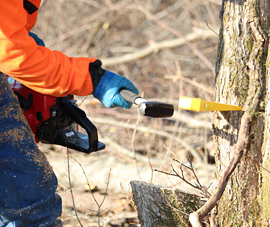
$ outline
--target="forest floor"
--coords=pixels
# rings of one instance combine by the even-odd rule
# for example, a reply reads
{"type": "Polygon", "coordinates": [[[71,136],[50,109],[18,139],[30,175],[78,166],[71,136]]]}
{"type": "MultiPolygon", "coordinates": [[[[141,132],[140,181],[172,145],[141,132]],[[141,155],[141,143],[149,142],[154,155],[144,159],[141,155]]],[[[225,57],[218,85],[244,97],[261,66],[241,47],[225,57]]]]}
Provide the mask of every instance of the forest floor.
{"type": "MultiPolygon", "coordinates": [[[[213,141],[208,139],[208,135],[211,125],[211,116],[207,114],[203,116],[203,120],[194,116],[193,121],[203,122],[203,129],[193,128],[186,127],[179,136],[178,127],[182,128],[184,124],[176,125],[172,119],[151,119],[143,117],[139,117],[140,121],[134,126],[131,120],[118,119],[115,114],[109,114],[112,118],[104,120],[99,114],[88,113],[89,118],[98,128],[100,136],[99,140],[106,144],[106,149],[90,154],[86,154],[75,151],[69,149],[69,156],[67,156],[67,150],[65,147],[39,144],[41,150],[45,153],[55,172],[58,178],[59,184],[58,192],[61,196],[63,200],[63,219],[65,226],[80,226],[77,219],[78,216],[83,226],[140,226],[138,220],[136,211],[133,206],[131,188],[128,183],[133,180],[139,180],[160,185],[199,194],[201,192],[191,187],[179,178],[158,172],[157,170],[172,173],[173,168],[180,174],[180,165],[176,160],[188,165],[188,148],[198,153],[202,159],[198,160],[191,155],[193,162],[194,169],[202,185],[209,188],[209,192],[213,191],[215,183],[214,146],[213,141]],[[183,147],[182,142],[187,142],[188,146],[183,147]],[[157,152],[153,147],[161,147],[157,152]],[[72,193],[70,192],[70,179],[72,187],[72,193]],[[206,149],[208,158],[204,157],[206,149]],[[74,209],[76,209],[77,216],[76,218],[74,209]],[[178,135],[174,135],[174,129],[178,135]],[[164,133],[165,129],[170,132],[164,133]],[[74,204],[72,200],[73,193],[74,201],[74,204]],[[89,184],[92,191],[89,190],[89,184]]],[[[186,169],[184,172],[185,179],[192,183],[196,182],[192,172],[186,169]]],[[[132,119],[132,112],[136,117],[137,111],[135,105],[129,112],[132,119]]],[[[96,110],[104,111],[100,105],[96,110]]],[[[83,105],[87,105],[88,100],[85,100],[83,105]]],[[[120,110],[105,110],[109,112],[120,110]]]]}
{"type": "MultiPolygon", "coordinates": [[[[151,165],[148,163],[147,158],[135,161],[132,157],[127,157],[119,150],[110,148],[94,153],[88,155],[69,150],[69,168],[68,165],[67,150],[57,146],[53,146],[53,151],[51,146],[40,144],[41,150],[45,152],[48,159],[53,167],[59,182],[58,193],[62,197],[63,205],[63,212],[62,219],[65,226],[80,226],[77,217],[79,218],[83,226],[140,226],[138,220],[136,211],[133,206],[132,197],[132,192],[128,182],[135,180],[139,180],[190,192],[200,194],[200,191],[194,189],[178,178],[169,176],[152,170],[156,169],[166,171],[172,174],[171,163],[180,174],[179,165],[173,161],[173,157],[164,157],[166,160],[165,164],[161,158],[151,158],[151,165]],[[71,194],[69,178],[72,186],[72,192],[71,194]],[[72,194],[75,202],[72,201],[72,194]],[[77,216],[74,213],[76,208],[77,216]],[[89,184],[92,191],[89,190],[89,184]]],[[[194,168],[201,184],[209,188],[210,193],[213,189],[215,180],[215,165],[211,164],[196,164],[194,168]]],[[[185,171],[185,176],[187,180],[194,183],[194,179],[191,172],[185,171]]],[[[185,151],[179,151],[179,155],[184,155],[185,151]]],[[[164,153],[163,156],[169,155],[164,153]]]]}
{"type": "MultiPolygon", "coordinates": [[[[61,51],[70,56],[95,57],[102,60],[104,68],[125,76],[137,86],[142,96],[148,99],[170,103],[177,107],[180,95],[203,98],[212,101],[214,97],[215,67],[218,43],[218,31],[220,26],[219,13],[221,1],[207,0],[203,1],[197,0],[103,0],[99,1],[87,0],[43,0],[37,23],[33,31],[39,35],[50,49],[61,51]]],[[[67,160],[67,149],[59,146],[39,144],[40,148],[46,155],[54,169],[59,181],[58,191],[63,201],[63,218],[64,226],[140,226],[132,202],[132,193],[128,183],[133,180],[140,180],[169,187],[200,193],[177,177],[155,171],[158,170],[171,173],[173,168],[180,171],[179,164],[174,159],[186,164],[190,155],[196,173],[201,183],[212,191],[214,187],[215,177],[214,155],[215,149],[212,132],[212,113],[196,113],[176,109],[172,118],[156,119],[138,116],[137,107],[133,106],[129,111],[119,108],[107,109],[91,96],[76,97],[78,106],[84,110],[89,118],[97,127],[100,141],[106,143],[106,149],[89,155],[70,150],[70,156],[67,160]],[[71,181],[74,203],[72,203],[69,178],[71,181]],[[89,191],[86,178],[87,178],[93,193],[89,191]],[[78,216],[81,224],[77,221],[78,216]]],[[[192,173],[185,170],[185,177],[190,183],[194,181],[192,173]]]]}

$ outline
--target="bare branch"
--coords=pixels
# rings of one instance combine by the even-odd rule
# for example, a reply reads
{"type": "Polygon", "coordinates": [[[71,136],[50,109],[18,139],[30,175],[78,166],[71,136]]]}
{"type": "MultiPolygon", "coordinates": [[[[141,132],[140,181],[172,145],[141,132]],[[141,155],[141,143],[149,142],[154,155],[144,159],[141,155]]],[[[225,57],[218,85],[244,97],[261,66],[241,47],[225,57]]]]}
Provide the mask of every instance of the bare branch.
{"type": "MultiPolygon", "coordinates": [[[[204,38],[205,39],[213,38],[217,38],[216,34],[211,31],[207,30],[202,30],[198,29],[192,33],[189,34],[184,37],[162,41],[163,42],[152,42],[147,46],[132,53],[126,54],[122,56],[109,58],[101,59],[104,66],[105,67],[116,65],[129,62],[135,61],[143,58],[153,53],[156,53],[162,49],[179,47],[180,46],[185,45],[187,41],[190,42],[204,38]]],[[[213,66],[208,66],[211,67],[213,66]]]]}
{"type": "Polygon", "coordinates": [[[101,210],[101,208],[106,198],[108,193],[108,189],[111,172],[111,169],[110,169],[107,182],[106,184],[106,188],[104,196],[100,204],[95,197],[90,185],[88,178],[82,166],[77,160],[73,158],[73,160],[77,162],[81,168],[86,179],[87,184],[89,188],[89,190],[98,208],[98,210],[97,211],[91,210],[97,213],[98,219],[98,225],[99,227],[101,226],[100,221],[101,212],[102,214],[107,208],[103,210],[101,210]]]}
{"type": "Polygon", "coordinates": [[[155,169],[156,172],[164,173],[164,174],[172,176],[178,177],[182,180],[187,184],[196,189],[201,191],[202,195],[204,198],[208,198],[210,197],[210,193],[208,192],[207,187],[201,185],[201,184],[192,165],[191,159],[189,156],[189,162],[190,166],[188,166],[175,159],[173,160],[175,161],[179,164],[180,174],[176,171],[173,165],[171,165],[173,173],[170,173],[163,171],[155,169]],[[186,176],[185,178],[183,167],[191,171],[195,180],[195,184],[186,179],[186,176]]]}
{"type": "Polygon", "coordinates": [[[190,221],[193,227],[201,227],[202,225],[202,218],[208,214],[216,205],[217,203],[220,199],[226,187],[228,181],[231,175],[240,161],[244,151],[246,151],[247,147],[249,143],[249,135],[250,131],[251,121],[250,115],[246,112],[243,116],[241,122],[238,141],[235,147],[234,153],[232,158],[225,169],[222,173],[218,182],[217,189],[216,191],[204,205],[194,213],[190,214],[190,221]]]}
{"type": "MultiPolygon", "coordinates": [[[[145,14],[149,19],[153,21],[166,30],[170,32],[176,36],[183,39],[186,45],[188,45],[193,52],[193,53],[197,55],[208,68],[213,72],[214,72],[214,66],[204,55],[199,49],[188,40],[187,40],[185,36],[183,36],[180,32],[169,26],[165,23],[160,20],[153,14],[148,10],[140,5],[139,5],[133,9],[137,9],[145,14]]],[[[212,32],[210,33],[214,34],[216,38],[216,35],[212,32]]]]}
{"type": "Polygon", "coordinates": [[[69,150],[67,147],[67,159],[68,171],[68,175],[70,190],[72,201],[75,214],[76,217],[81,227],[83,227],[82,223],[81,222],[77,213],[77,208],[76,210],[75,202],[73,194],[71,179],[70,168],[70,161],[69,154],[69,150]]]}

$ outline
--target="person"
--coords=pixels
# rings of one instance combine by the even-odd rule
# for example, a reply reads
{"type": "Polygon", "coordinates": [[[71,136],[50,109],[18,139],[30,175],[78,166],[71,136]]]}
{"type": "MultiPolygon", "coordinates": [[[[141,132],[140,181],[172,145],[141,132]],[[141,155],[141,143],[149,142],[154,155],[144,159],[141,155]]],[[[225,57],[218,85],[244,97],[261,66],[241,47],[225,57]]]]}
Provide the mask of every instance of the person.
{"type": "Polygon", "coordinates": [[[126,78],[102,68],[101,61],[95,58],[79,58],[69,57],[58,51],[52,51],[44,46],[42,40],[30,32],[36,21],[41,0],[0,0],[0,69],[1,73],[0,78],[0,227],[34,226],[63,226],[59,219],[62,211],[60,196],[56,194],[57,179],[44,154],[38,149],[28,123],[24,117],[18,101],[7,81],[5,74],[13,78],[31,89],[43,94],[60,97],[70,94],[82,96],[92,94],[106,107],[111,108],[117,106],[125,108],[130,108],[132,104],[125,101],[119,94],[120,89],[126,89],[138,94],[137,88],[126,78]]]}

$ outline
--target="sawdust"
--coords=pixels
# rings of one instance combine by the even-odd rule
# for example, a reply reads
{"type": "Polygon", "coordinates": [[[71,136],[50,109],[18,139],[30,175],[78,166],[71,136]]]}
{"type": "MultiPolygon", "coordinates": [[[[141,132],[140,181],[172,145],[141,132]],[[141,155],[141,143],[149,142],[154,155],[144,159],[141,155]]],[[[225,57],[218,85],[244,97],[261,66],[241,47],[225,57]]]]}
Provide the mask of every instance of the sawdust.
{"type": "MultiPolygon", "coordinates": [[[[3,167],[11,165],[15,172],[21,171],[24,172],[24,165],[29,165],[26,171],[29,171],[33,166],[33,171],[38,171],[39,176],[40,176],[37,182],[33,182],[42,194],[45,188],[49,192],[55,191],[56,186],[55,183],[55,174],[45,155],[40,151],[35,142],[34,136],[30,128],[17,99],[7,81],[6,77],[0,74],[0,126],[1,124],[0,133],[0,147],[9,147],[10,150],[3,150],[3,156],[1,156],[1,164],[3,167]]],[[[30,205],[22,209],[10,210],[8,214],[13,214],[15,217],[22,214],[30,214],[34,208],[30,205]]],[[[16,191],[16,186],[14,186],[14,190],[16,191]]]]}
{"type": "Polygon", "coordinates": [[[54,173],[52,168],[44,154],[39,150],[35,142],[34,136],[22,111],[16,97],[13,92],[8,83],[5,77],[2,74],[0,77],[0,87],[3,88],[5,94],[0,94],[1,100],[3,100],[3,95],[10,96],[6,98],[12,100],[4,106],[1,112],[0,120],[5,121],[5,119],[10,120],[13,122],[16,122],[19,127],[11,127],[10,128],[8,124],[5,129],[0,134],[0,143],[2,144],[7,143],[12,144],[13,147],[18,148],[18,152],[19,152],[26,158],[31,161],[37,166],[43,168],[44,172],[45,179],[50,181],[53,177],[54,173]]]}
{"type": "MultiPolygon", "coordinates": [[[[9,85],[4,75],[1,75],[0,80],[0,84],[1,88],[4,88],[4,93],[10,95],[11,102],[4,106],[4,110],[1,113],[0,120],[9,119],[13,119],[11,120],[20,123],[20,127],[14,128],[8,128],[4,131],[0,133],[0,142],[3,143],[12,143],[12,145],[19,148],[21,152],[25,152],[25,156],[33,160],[36,165],[40,167],[44,167],[44,173],[49,177],[53,176],[53,171],[47,160],[45,156],[38,148],[35,143],[34,136],[30,128],[17,99],[9,85]],[[29,143],[34,147],[32,148],[26,145],[27,150],[22,144],[26,144],[29,143]]],[[[1,100],[3,100],[3,95],[1,95],[1,100]]]]}

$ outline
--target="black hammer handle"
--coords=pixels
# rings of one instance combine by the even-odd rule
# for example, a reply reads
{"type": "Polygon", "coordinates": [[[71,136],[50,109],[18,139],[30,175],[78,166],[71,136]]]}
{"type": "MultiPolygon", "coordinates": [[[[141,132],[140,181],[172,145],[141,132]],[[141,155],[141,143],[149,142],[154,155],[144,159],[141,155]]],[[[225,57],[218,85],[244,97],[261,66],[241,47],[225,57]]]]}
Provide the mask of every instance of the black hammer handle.
{"type": "Polygon", "coordinates": [[[138,109],[141,116],[146,116],[153,117],[157,118],[170,117],[173,115],[174,110],[174,106],[170,104],[159,102],[154,101],[150,102],[144,99],[130,91],[126,90],[121,90],[120,93],[121,97],[128,102],[138,105],[138,109]]]}

